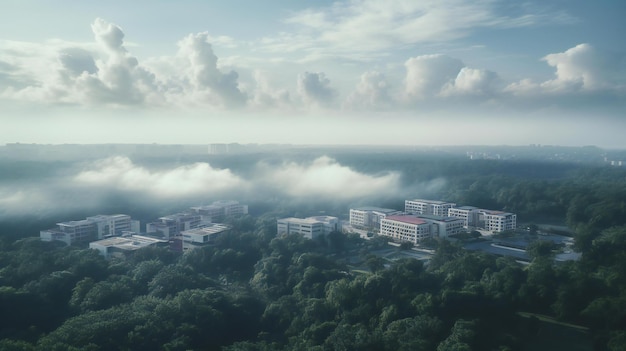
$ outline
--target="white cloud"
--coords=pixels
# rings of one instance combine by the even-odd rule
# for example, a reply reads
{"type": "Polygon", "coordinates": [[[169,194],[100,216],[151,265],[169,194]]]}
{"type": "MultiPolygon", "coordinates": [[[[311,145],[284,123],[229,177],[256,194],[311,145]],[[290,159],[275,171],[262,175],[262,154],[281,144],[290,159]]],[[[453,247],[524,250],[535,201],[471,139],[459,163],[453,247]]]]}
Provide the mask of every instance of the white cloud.
{"type": "Polygon", "coordinates": [[[444,87],[441,92],[441,96],[466,95],[475,95],[486,96],[495,93],[497,88],[496,84],[498,80],[498,75],[494,72],[486,70],[463,67],[459,72],[455,79],[444,87]]]}
{"type": "Polygon", "coordinates": [[[257,70],[253,74],[253,78],[256,84],[250,104],[250,108],[254,109],[257,108],[263,109],[272,108],[285,108],[289,109],[293,104],[288,90],[284,89],[278,89],[273,86],[271,82],[271,78],[269,72],[257,70]]]}
{"type": "Polygon", "coordinates": [[[211,45],[208,41],[210,37],[206,31],[201,33],[191,34],[178,42],[179,50],[177,56],[182,59],[182,65],[177,67],[179,71],[185,72],[184,75],[193,89],[193,93],[202,100],[206,100],[213,104],[220,104],[230,106],[241,106],[246,102],[247,96],[239,89],[238,74],[234,69],[227,73],[223,73],[219,70],[217,65],[218,59],[214,53],[211,45]]]}
{"type": "Polygon", "coordinates": [[[496,1],[432,0],[411,1],[397,0],[355,0],[333,2],[332,5],[306,9],[295,13],[287,19],[286,23],[295,25],[290,34],[282,33],[276,36],[265,38],[262,43],[267,51],[280,52],[301,50],[311,57],[333,55],[363,59],[377,57],[380,52],[395,47],[420,43],[430,43],[454,40],[468,36],[474,29],[487,28],[504,28],[519,27],[558,22],[571,22],[571,17],[559,16],[527,6],[518,5],[519,16],[511,16],[500,14],[501,9],[496,1]]]}
{"type": "Polygon", "coordinates": [[[265,164],[259,164],[260,174],[265,185],[264,187],[295,197],[322,199],[348,199],[372,196],[397,194],[400,186],[400,175],[396,173],[391,173],[375,176],[362,173],[340,164],[331,158],[325,156],[316,159],[309,164],[285,163],[280,166],[272,166],[265,164]]]}
{"type": "Polygon", "coordinates": [[[625,74],[626,68],[619,58],[612,54],[598,50],[588,44],[584,43],[578,45],[563,52],[546,55],[542,60],[555,69],[555,75],[553,79],[538,83],[528,79],[513,83],[507,86],[505,90],[516,95],[537,95],[545,93],[558,94],[590,93],[600,91],[623,91],[626,84],[625,74]]]}
{"type": "Polygon", "coordinates": [[[217,194],[229,191],[243,190],[248,186],[246,182],[234,174],[228,169],[214,169],[207,163],[197,163],[163,171],[152,171],[146,168],[135,165],[128,157],[112,157],[94,163],[89,170],[82,171],[74,179],[81,184],[93,186],[111,187],[118,190],[143,192],[158,197],[181,197],[208,194],[217,194]]]}
{"type": "Polygon", "coordinates": [[[408,97],[414,99],[421,99],[439,94],[444,87],[453,83],[464,65],[460,60],[445,55],[437,54],[435,55],[424,55],[411,58],[405,62],[406,71],[405,88],[405,92],[408,97]]]}
{"type": "Polygon", "coordinates": [[[315,73],[306,72],[299,75],[297,83],[298,88],[298,92],[305,103],[309,105],[327,106],[331,104],[335,98],[336,92],[330,86],[330,81],[323,72],[315,73]]]}
{"type": "Polygon", "coordinates": [[[370,71],[362,74],[354,92],[348,96],[345,106],[350,108],[365,109],[371,109],[386,108],[390,106],[392,102],[392,100],[389,94],[389,84],[384,74],[377,71],[370,71]]]}

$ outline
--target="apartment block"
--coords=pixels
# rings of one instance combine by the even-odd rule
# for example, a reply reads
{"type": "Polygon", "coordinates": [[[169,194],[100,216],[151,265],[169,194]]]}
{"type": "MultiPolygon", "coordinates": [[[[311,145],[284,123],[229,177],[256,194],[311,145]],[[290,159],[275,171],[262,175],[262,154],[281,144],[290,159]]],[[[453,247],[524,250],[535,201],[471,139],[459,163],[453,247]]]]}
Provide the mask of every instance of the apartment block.
{"type": "Polygon", "coordinates": [[[397,210],[375,207],[368,207],[361,207],[353,209],[350,209],[350,217],[349,221],[351,226],[358,228],[371,228],[379,231],[380,225],[380,220],[389,216],[402,214],[402,212],[397,210]]]}
{"type": "Polygon", "coordinates": [[[416,215],[415,217],[423,220],[427,222],[430,226],[430,234],[432,237],[445,238],[449,237],[449,236],[458,234],[465,231],[464,224],[464,220],[461,218],[452,217],[448,216],[422,215],[416,215]]]}
{"type": "Polygon", "coordinates": [[[405,212],[409,213],[425,215],[448,216],[448,210],[457,204],[448,202],[432,200],[416,199],[411,200],[405,200],[405,212]]]}
{"type": "Polygon", "coordinates": [[[339,231],[340,229],[339,221],[337,217],[327,216],[314,216],[316,217],[300,218],[289,218],[279,219],[277,222],[277,234],[298,234],[311,239],[327,234],[334,231],[339,231]]]}
{"type": "Polygon", "coordinates": [[[111,237],[106,239],[95,241],[89,243],[89,248],[97,250],[107,259],[114,257],[119,258],[124,258],[129,254],[141,248],[152,246],[168,246],[168,241],[151,237],[136,235],[129,235],[131,236],[111,237]]]}
{"type": "Polygon", "coordinates": [[[44,241],[62,241],[69,245],[77,243],[86,243],[103,238],[122,235],[126,233],[139,231],[140,222],[132,220],[130,216],[121,214],[113,215],[100,215],[88,217],[84,220],[70,221],[57,223],[57,228],[54,228],[40,231],[40,239],[44,241]]]}
{"type": "Polygon", "coordinates": [[[430,236],[430,224],[426,221],[413,216],[403,215],[398,216],[390,216],[381,220],[380,229],[380,235],[388,236],[395,241],[417,243],[430,236]]]}
{"type": "Polygon", "coordinates": [[[210,223],[198,228],[191,229],[181,232],[182,240],[182,245],[183,251],[185,251],[208,245],[214,244],[217,239],[229,232],[231,226],[215,223],[210,223]]]}
{"type": "Polygon", "coordinates": [[[193,213],[200,215],[203,221],[208,222],[222,222],[226,217],[243,215],[248,214],[248,206],[240,204],[238,201],[226,200],[219,200],[221,201],[216,201],[209,205],[198,206],[190,208],[193,213]]]}
{"type": "Polygon", "coordinates": [[[479,217],[479,222],[481,227],[488,231],[495,232],[493,233],[509,230],[513,230],[517,227],[516,220],[516,214],[505,212],[500,211],[484,210],[480,210],[479,217]]]}

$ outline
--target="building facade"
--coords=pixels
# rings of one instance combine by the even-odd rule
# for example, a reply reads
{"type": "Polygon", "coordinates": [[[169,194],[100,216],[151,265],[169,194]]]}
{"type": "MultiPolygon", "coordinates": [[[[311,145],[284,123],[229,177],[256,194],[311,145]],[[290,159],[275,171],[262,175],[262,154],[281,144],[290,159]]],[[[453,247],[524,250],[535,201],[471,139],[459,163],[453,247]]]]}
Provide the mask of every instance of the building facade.
{"type": "Polygon", "coordinates": [[[248,215],[248,206],[240,204],[238,201],[226,200],[219,200],[221,201],[216,201],[209,205],[190,207],[191,211],[196,214],[201,215],[203,221],[208,222],[222,222],[226,217],[248,215]]]}
{"type": "Polygon", "coordinates": [[[466,228],[470,227],[474,227],[478,226],[480,209],[476,207],[470,206],[462,206],[458,207],[453,207],[448,210],[448,216],[462,219],[466,228]]]}
{"type": "Polygon", "coordinates": [[[430,234],[432,237],[445,238],[449,237],[449,236],[458,234],[465,231],[464,224],[464,220],[460,218],[445,216],[446,217],[431,215],[416,215],[415,217],[423,220],[430,224],[430,234]]]}
{"type": "Polygon", "coordinates": [[[152,246],[167,246],[169,241],[160,239],[138,235],[129,235],[131,236],[111,237],[106,239],[95,241],[89,243],[89,248],[97,250],[107,259],[114,257],[123,258],[129,254],[141,248],[152,246]]]}
{"type": "Polygon", "coordinates": [[[84,220],[61,222],[57,224],[57,228],[54,228],[40,231],[40,239],[43,241],[60,241],[64,242],[68,245],[79,243],[86,243],[112,236],[119,236],[126,233],[139,231],[140,222],[132,220],[130,216],[121,214],[113,215],[100,215],[88,217],[84,220]]]}
{"type": "Polygon", "coordinates": [[[417,199],[412,200],[405,200],[405,212],[409,213],[425,215],[434,215],[443,217],[448,216],[448,210],[456,205],[455,203],[451,203],[442,201],[431,200],[417,199]]]}
{"type": "Polygon", "coordinates": [[[391,238],[392,240],[402,242],[411,242],[415,244],[429,237],[430,237],[430,224],[424,220],[412,216],[402,215],[400,216],[390,216],[381,220],[380,229],[380,234],[391,238]]]}
{"type": "Polygon", "coordinates": [[[505,212],[500,211],[484,210],[480,210],[479,219],[480,226],[484,229],[493,233],[501,232],[509,230],[513,230],[517,227],[516,220],[516,214],[505,212]]]}
{"type": "Polygon", "coordinates": [[[277,222],[277,234],[297,234],[302,235],[307,238],[312,239],[329,233],[335,231],[340,231],[339,221],[337,217],[327,216],[315,216],[317,217],[299,218],[289,218],[279,219],[277,222]]]}
{"type": "Polygon", "coordinates": [[[230,231],[230,227],[223,224],[211,223],[213,224],[207,224],[201,227],[187,230],[181,232],[183,252],[200,247],[214,244],[216,240],[230,231]]]}
{"type": "Polygon", "coordinates": [[[399,215],[403,212],[392,209],[390,209],[375,207],[358,207],[360,208],[350,209],[350,220],[349,218],[350,225],[356,228],[363,228],[374,229],[378,231],[380,227],[380,220],[388,216],[395,215],[399,215]]]}

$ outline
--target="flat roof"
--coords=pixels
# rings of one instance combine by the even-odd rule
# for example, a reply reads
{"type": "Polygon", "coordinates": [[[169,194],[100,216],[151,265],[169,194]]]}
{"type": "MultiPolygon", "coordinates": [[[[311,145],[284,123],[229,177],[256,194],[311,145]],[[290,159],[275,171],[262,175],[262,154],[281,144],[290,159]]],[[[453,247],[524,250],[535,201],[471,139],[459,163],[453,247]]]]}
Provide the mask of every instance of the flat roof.
{"type": "Polygon", "coordinates": [[[454,204],[454,203],[443,201],[435,200],[417,199],[412,199],[410,200],[404,200],[406,201],[410,201],[427,203],[432,204],[454,204]]]}
{"type": "Polygon", "coordinates": [[[446,216],[427,215],[423,215],[422,214],[418,215],[414,216],[418,218],[423,218],[431,220],[447,222],[458,221],[463,221],[463,219],[462,218],[446,216]]]}
{"type": "Polygon", "coordinates": [[[420,224],[426,224],[427,222],[423,220],[413,216],[405,216],[400,215],[396,216],[390,216],[385,219],[389,220],[393,220],[394,221],[406,223],[419,225],[420,224]]]}
{"type": "Polygon", "coordinates": [[[113,237],[97,241],[91,242],[90,247],[92,244],[107,247],[114,247],[126,250],[134,250],[154,244],[159,243],[166,243],[169,241],[150,237],[137,235],[131,235],[130,237],[126,236],[122,237],[113,237]]]}
{"type": "Polygon", "coordinates": [[[386,213],[399,212],[401,212],[398,210],[386,208],[383,208],[371,206],[362,206],[364,207],[360,207],[354,208],[354,210],[365,211],[373,211],[386,213]]]}
{"type": "Polygon", "coordinates": [[[182,231],[181,234],[186,235],[208,235],[220,233],[229,229],[230,229],[230,227],[226,225],[220,224],[211,224],[213,225],[208,225],[204,227],[190,229],[185,231],[182,231]]]}
{"type": "Polygon", "coordinates": [[[469,210],[474,210],[479,208],[472,206],[460,206],[458,207],[454,207],[454,209],[469,210]]]}

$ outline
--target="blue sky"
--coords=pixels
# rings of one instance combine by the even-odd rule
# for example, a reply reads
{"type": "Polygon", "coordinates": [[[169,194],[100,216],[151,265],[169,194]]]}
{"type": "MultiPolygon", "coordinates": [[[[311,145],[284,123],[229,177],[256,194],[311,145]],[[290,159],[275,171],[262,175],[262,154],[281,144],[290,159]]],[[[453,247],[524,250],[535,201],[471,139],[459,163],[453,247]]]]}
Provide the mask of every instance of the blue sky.
{"type": "Polygon", "coordinates": [[[0,143],[18,142],[35,143],[192,143],[237,142],[245,143],[445,145],[458,144],[526,144],[597,145],[605,147],[626,147],[626,42],[623,38],[626,1],[562,0],[516,2],[495,0],[395,1],[176,1],[8,1],[3,2],[0,14],[0,121],[3,125],[0,143]]]}

